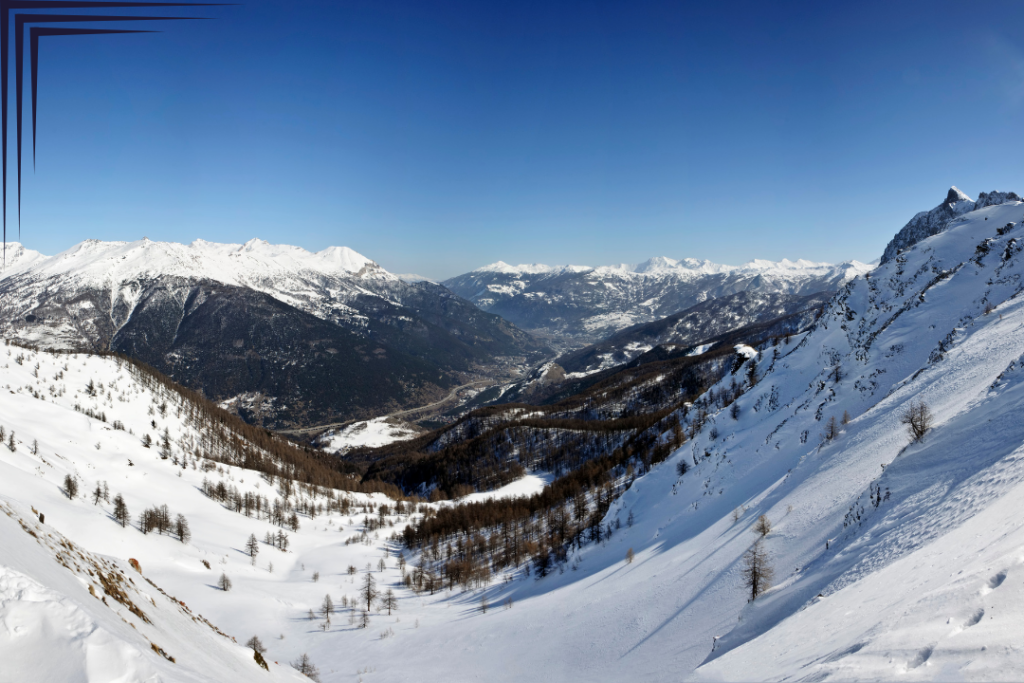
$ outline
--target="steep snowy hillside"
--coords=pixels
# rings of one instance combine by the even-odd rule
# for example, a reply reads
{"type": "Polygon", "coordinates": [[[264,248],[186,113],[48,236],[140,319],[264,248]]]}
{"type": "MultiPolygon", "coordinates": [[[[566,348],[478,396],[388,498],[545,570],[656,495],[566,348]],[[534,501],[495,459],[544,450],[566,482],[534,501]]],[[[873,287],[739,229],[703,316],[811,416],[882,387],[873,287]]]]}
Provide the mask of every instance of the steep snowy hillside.
{"type": "Polygon", "coordinates": [[[238,246],[198,241],[188,245],[141,240],[133,243],[86,241],[55,257],[17,258],[0,277],[3,334],[45,347],[122,351],[219,400],[227,401],[249,420],[271,426],[294,426],[372,416],[442,397],[452,385],[497,374],[544,355],[544,347],[499,317],[488,314],[433,283],[408,284],[350,249],[335,246],[317,253],[256,240],[238,246]]]}
{"type": "Polygon", "coordinates": [[[36,519],[35,515],[0,499],[0,614],[5,631],[0,637],[1,681],[172,681],[247,682],[261,676],[274,681],[306,681],[291,668],[268,662],[265,672],[255,660],[252,650],[242,647],[190,609],[141,576],[125,562],[93,554],[36,519]]]}
{"type": "MultiPolygon", "coordinates": [[[[382,496],[310,487],[272,474],[287,471],[308,480],[344,482],[349,478],[317,470],[314,462],[273,462],[274,455],[156,377],[115,358],[39,352],[8,345],[0,354],[0,442],[0,618],[7,628],[0,631],[0,681],[55,680],[202,681],[305,680],[286,664],[299,661],[310,644],[303,639],[312,626],[302,617],[323,598],[323,585],[316,585],[301,567],[330,546],[348,547],[338,532],[354,526],[348,519],[359,504],[390,501],[382,496]],[[270,675],[260,669],[252,650],[240,646],[255,633],[264,642],[270,675]],[[312,517],[325,506],[335,512],[329,526],[318,533],[312,517]],[[241,551],[250,533],[258,536],[259,565],[241,551]],[[235,584],[228,593],[219,588],[222,574],[235,584]],[[144,532],[145,518],[152,519],[156,528],[144,532]],[[262,473],[227,463],[262,468],[262,473]],[[117,517],[122,504],[127,518],[117,517]]],[[[336,562],[363,566],[382,549],[359,543],[323,562],[325,572],[336,562]]]]}
{"type": "Polygon", "coordinates": [[[604,266],[595,268],[580,266],[511,266],[500,262],[445,281],[445,286],[489,312],[495,313],[525,329],[559,338],[567,338],[575,345],[599,341],[610,334],[635,325],[655,321],[711,299],[746,291],[761,294],[807,295],[835,291],[848,280],[870,269],[857,261],[836,265],[799,260],[775,262],[756,260],[740,266],[730,266],[692,259],[676,260],[658,257],[638,265],[604,266]]]}
{"type": "Polygon", "coordinates": [[[470,611],[480,594],[463,597],[465,616],[442,631],[430,630],[430,647],[415,647],[377,666],[379,680],[474,678],[516,680],[539,670],[552,680],[709,680],[1018,679],[1024,671],[1017,635],[1024,626],[1024,524],[1018,509],[1024,490],[1024,392],[1024,204],[1012,202],[976,210],[841,290],[813,330],[743,360],[687,411],[683,429],[694,436],[661,465],[636,480],[604,517],[612,536],[571,553],[561,569],[538,581],[516,581],[491,596],[513,596],[514,608],[484,615],[470,611]],[[762,535],[754,529],[761,514],[769,520],[760,547],[774,573],[773,587],[753,601],[743,575],[744,558],[762,535]],[[933,417],[923,439],[914,443],[900,417],[923,402],[933,417]]]}
{"type": "Polygon", "coordinates": [[[40,253],[33,250],[27,249],[19,243],[15,242],[8,242],[4,246],[2,270],[0,270],[0,274],[4,275],[22,270],[30,266],[36,262],[47,258],[40,253]]]}
{"type": "MultiPolygon", "coordinates": [[[[944,229],[840,288],[810,331],[717,356],[718,373],[687,379],[706,389],[697,400],[640,416],[632,397],[661,390],[662,372],[651,372],[625,396],[597,386],[579,401],[579,413],[613,411],[615,424],[592,430],[584,419],[559,422],[562,440],[538,439],[524,455],[514,433],[487,434],[482,428],[498,409],[442,433],[455,457],[474,439],[493,439],[490,448],[540,462],[578,460],[571,477],[554,480],[539,496],[496,505],[477,493],[471,506],[397,503],[378,493],[341,491],[347,481],[337,468],[320,474],[335,490],[299,483],[251,470],[267,457],[259,447],[220,436],[169,388],[152,384],[114,359],[32,352],[13,347],[0,361],[0,423],[13,447],[0,447],[0,502],[26,519],[31,505],[46,515],[45,524],[88,552],[139,560],[143,574],[241,643],[256,634],[269,649],[266,659],[286,664],[308,655],[325,681],[597,680],[1018,680],[1024,671],[1019,635],[1024,629],[1024,524],[1019,510],[1024,478],[1024,203],[1011,201],[963,213],[944,229]],[[163,504],[189,519],[190,541],[138,529],[140,511],[163,504]],[[754,548],[761,568],[775,574],[754,600],[743,569],[754,548]],[[378,601],[365,615],[360,590],[369,577],[394,596],[391,612],[378,601]],[[103,496],[103,483],[124,498],[134,518],[122,529],[103,496]],[[644,429],[667,427],[643,461],[628,459],[644,429]],[[588,444],[616,450],[605,470],[583,450],[588,444]],[[912,412],[923,435],[914,441],[903,418],[912,412]],[[70,500],[63,491],[69,475],[81,484],[70,500]],[[222,573],[234,583],[227,593],[217,587],[222,573]],[[259,554],[246,554],[250,533],[259,554]]],[[[103,607],[84,587],[19,569],[0,544],[0,565],[29,576],[59,603],[103,607]]],[[[537,428],[542,409],[515,405],[518,437],[537,428]]],[[[542,471],[503,490],[533,492],[548,479],[542,471]]],[[[36,544],[32,538],[0,517],[0,532],[36,544]]],[[[12,652],[18,634],[0,631],[0,651],[12,652]]],[[[41,627],[31,637],[60,643],[62,635],[41,627]]],[[[455,459],[435,464],[452,477],[464,466],[455,459]]],[[[138,633],[177,658],[152,630],[138,633]]],[[[428,455],[408,459],[404,467],[422,467],[428,455]]]]}

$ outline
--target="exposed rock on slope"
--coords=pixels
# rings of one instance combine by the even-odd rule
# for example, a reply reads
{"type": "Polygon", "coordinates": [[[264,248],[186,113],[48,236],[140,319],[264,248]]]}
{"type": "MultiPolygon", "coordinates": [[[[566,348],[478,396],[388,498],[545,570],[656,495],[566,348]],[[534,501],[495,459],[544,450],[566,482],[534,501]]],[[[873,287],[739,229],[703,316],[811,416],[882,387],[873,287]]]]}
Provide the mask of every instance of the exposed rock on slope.
{"type": "Polygon", "coordinates": [[[161,680],[171,682],[243,682],[265,677],[269,681],[307,681],[290,668],[271,663],[264,671],[254,661],[251,650],[240,646],[203,618],[122,563],[93,554],[21,509],[0,498],[0,623],[6,625],[0,639],[3,672],[0,678],[12,681],[52,680],[85,682],[161,680]]]}
{"type": "Polygon", "coordinates": [[[976,203],[956,187],[952,186],[948,192],[945,201],[933,209],[916,214],[894,237],[886,247],[880,262],[885,264],[902,251],[926,238],[939,233],[946,229],[952,220],[966,213],[989,206],[1022,200],[1016,193],[994,191],[990,193],[981,192],[976,203]]]}

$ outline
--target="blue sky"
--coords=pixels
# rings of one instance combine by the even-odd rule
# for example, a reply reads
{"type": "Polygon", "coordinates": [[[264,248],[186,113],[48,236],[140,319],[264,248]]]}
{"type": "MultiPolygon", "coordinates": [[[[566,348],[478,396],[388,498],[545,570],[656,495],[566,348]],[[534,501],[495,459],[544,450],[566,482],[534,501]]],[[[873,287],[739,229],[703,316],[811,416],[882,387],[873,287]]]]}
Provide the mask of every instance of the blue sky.
{"type": "MultiPolygon", "coordinates": [[[[258,0],[231,7],[157,12],[218,17],[216,21],[163,23],[159,34],[44,38],[41,45],[38,167],[26,161],[21,240],[31,248],[54,254],[86,238],[239,241],[254,237],[316,249],[347,244],[393,271],[445,278],[494,261],[598,264],[642,261],[657,255],[735,263],[752,259],[875,260],[891,236],[917,211],[934,207],[953,183],[972,196],[985,189],[1024,190],[1020,144],[1024,105],[1024,3],[886,3],[482,2],[339,2],[258,0]]],[[[8,235],[17,234],[15,206],[8,200],[8,235]]]]}

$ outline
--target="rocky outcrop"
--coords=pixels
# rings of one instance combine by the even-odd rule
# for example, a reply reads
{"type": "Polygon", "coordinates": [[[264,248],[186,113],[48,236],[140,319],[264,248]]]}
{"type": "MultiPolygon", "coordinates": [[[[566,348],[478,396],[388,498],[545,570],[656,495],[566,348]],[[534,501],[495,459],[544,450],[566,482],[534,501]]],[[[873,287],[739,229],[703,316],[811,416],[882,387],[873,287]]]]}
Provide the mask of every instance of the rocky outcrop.
{"type": "Polygon", "coordinates": [[[982,192],[976,201],[972,200],[954,185],[948,192],[945,200],[932,210],[918,213],[896,234],[886,247],[880,262],[883,264],[895,258],[898,254],[925,239],[941,232],[946,229],[950,222],[966,213],[991,206],[1004,204],[1010,202],[1020,202],[1021,198],[1016,193],[995,191],[988,193],[982,192]]]}

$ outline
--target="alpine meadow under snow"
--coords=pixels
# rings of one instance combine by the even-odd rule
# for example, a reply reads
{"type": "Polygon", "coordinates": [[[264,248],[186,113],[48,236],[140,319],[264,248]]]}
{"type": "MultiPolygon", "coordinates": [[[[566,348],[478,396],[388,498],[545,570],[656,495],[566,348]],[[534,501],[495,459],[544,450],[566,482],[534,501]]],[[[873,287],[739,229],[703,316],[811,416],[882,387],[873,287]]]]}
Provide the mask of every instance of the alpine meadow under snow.
{"type": "MultiPolygon", "coordinates": [[[[404,531],[461,504],[486,505],[487,491],[456,501],[423,502],[392,485],[370,486],[335,461],[244,426],[119,356],[47,352],[10,344],[0,350],[0,609],[0,680],[303,680],[296,667],[324,681],[709,680],[1014,680],[1024,672],[1024,524],[1019,511],[1024,482],[1024,204],[1014,194],[992,193],[976,202],[951,191],[946,212],[920,214],[897,237],[880,266],[839,278],[838,291],[807,330],[732,350],[698,399],[671,409],[679,427],[658,437],[675,448],[657,465],[614,469],[615,500],[559,500],[558,508],[606,509],[593,542],[569,543],[564,558],[533,548],[544,561],[476,572],[472,581],[441,578],[441,563],[487,541],[455,534],[431,548],[408,543],[404,531]]],[[[375,420],[335,435],[339,447],[414,437],[375,420]]],[[[492,496],[556,491],[553,473],[536,471],[492,496]]],[[[542,526],[563,510],[548,510],[535,521],[542,526]]],[[[697,345],[690,358],[712,353],[711,346],[697,345]]]]}

